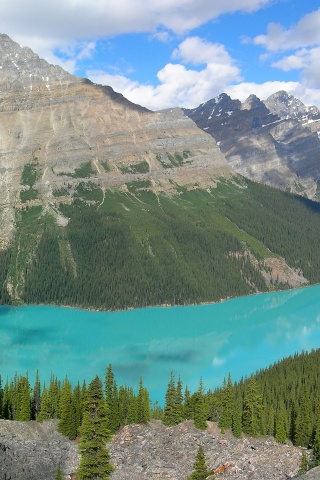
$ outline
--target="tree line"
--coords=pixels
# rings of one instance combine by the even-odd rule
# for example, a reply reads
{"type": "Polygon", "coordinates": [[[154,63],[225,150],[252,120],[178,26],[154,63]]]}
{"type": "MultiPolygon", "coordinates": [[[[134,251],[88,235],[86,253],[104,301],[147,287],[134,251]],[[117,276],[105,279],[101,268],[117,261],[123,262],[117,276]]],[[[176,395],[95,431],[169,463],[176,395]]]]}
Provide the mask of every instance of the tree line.
{"type": "Polygon", "coordinates": [[[23,376],[15,375],[13,379],[0,384],[0,406],[1,418],[21,421],[58,419],[58,428],[61,433],[73,440],[80,435],[80,446],[85,444],[90,432],[101,427],[103,431],[102,438],[107,439],[123,425],[136,423],[145,424],[152,418],[161,420],[165,425],[174,426],[186,420],[193,420],[195,426],[200,429],[206,429],[208,420],[217,422],[222,433],[230,429],[235,437],[239,438],[244,434],[252,436],[271,435],[280,443],[291,441],[295,445],[313,449],[313,465],[320,464],[320,349],[291,356],[255,373],[249,377],[233,383],[229,374],[220,387],[206,391],[201,378],[197,390],[193,392],[171,373],[166,390],[164,406],[162,408],[157,401],[152,404],[149,393],[140,379],[136,394],[129,386],[118,386],[111,365],[107,368],[103,382],[98,376],[87,387],[86,382],[72,386],[67,377],[62,381],[51,375],[49,385],[41,384],[38,372],[32,389],[27,375],[23,376]]]}

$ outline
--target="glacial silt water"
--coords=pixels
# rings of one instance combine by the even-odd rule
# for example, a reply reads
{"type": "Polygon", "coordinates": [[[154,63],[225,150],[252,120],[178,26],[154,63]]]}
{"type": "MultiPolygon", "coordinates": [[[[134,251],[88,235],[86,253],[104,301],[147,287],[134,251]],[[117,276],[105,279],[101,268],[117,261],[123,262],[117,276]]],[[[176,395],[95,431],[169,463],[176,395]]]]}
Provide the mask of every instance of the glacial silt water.
{"type": "Polygon", "coordinates": [[[125,384],[136,388],[141,375],[153,399],[162,402],[171,371],[194,391],[198,386],[201,376],[207,389],[220,385],[229,372],[234,380],[263,368],[284,357],[301,351],[320,347],[320,285],[302,289],[243,297],[216,304],[180,307],[161,307],[131,310],[119,312],[96,312],[49,306],[0,307],[0,372],[3,380],[13,378],[15,372],[22,375],[28,371],[31,382],[38,368],[41,380],[48,382],[51,372],[61,380],[67,375],[73,384],[84,379],[89,382],[96,374],[103,377],[108,363],[112,364],[118,385],[125,384]]]}

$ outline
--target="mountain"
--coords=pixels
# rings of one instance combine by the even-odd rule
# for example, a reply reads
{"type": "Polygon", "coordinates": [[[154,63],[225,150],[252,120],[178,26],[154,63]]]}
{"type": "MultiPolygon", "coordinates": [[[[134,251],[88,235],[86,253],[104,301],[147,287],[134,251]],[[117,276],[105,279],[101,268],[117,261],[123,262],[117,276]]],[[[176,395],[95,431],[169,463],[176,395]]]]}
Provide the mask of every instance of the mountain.
{"type": "Polygon", "coordinates": [[[45,205],[49,209],[59,201],[68,201],[71,191],[83,176],[103,188],[120,186],[137,178],[151,181],[153,190],[173,190],[173,182],[191,186],[195,183],[207,187],[214,185],[217,177],[230,175],[231,171],[214,140],[200,130],[178,109],[155,113],[130,102],[110,88],[96,85],[85,79],[78,78],[42,60],[28,48],[22,48],[6,35],[0,35],[0,153],[1,157],[0,180],[0,202],[2,206],[0,244],[5,246],[12,236],[15,223],[14,208],[22,208],[26,205],[45,205]]]}
{"type": "Polygon", "coordinates": [[[190,118],[202,129],[211,135],[218,143],[230,166],[237,172],[252,180],[316,199],[320,196],[318,185],[320,177],[320,112],[315,106],[307,107],[299,100],[281,90],[270,96],[264,103],[254,95],[250,95],[248,99],[242,103],[238,100],[233,100],[227,94],[222,94],[192,110],[184,109],[185,114],[190,118]]]}
{"type": "Polygon", "coordinates": [[[297,136],[282,147],[275,137],[289,128],[301,132],[304,152],[311,151],[311,139],[317,146],[318,136],[295,120],[282,120],[253,95],[243,104],[224,95],[201,106],[206,113],[197,115],[213,121],[217,128],[216,140],[209,135],[211,127],[203,131],[178,108],[154,112],[132,103],[111,89],[74,76],[42,60],[29,49],[21,47],[5,35],[0,35],[0,304],[60,304],[109,310],[164,304],[187,304],[216,301],[235,296],[320,282],[320,258],[317,251],[320,232],[319,205],[249,181],[235,172],[230,158],[234,158],[253,173],[259,165],[262,177],[277,178],[280,186],[285,187],[283,176],[296,178],[289,163],[279,173],[277,153],[297,146],[297,136]],[[273,136],[265,127],[268,123],[274,128],[273,136]],[[252,151],[256,152],[256,163],[252,162],[252,151]]]}

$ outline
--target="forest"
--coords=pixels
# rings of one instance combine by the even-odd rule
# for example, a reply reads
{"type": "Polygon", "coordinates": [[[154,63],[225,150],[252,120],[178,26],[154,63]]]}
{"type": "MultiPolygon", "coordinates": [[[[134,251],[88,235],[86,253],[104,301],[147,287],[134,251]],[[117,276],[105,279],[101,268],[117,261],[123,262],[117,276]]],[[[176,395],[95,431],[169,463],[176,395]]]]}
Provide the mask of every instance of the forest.
{"type": "Polygon", "coordinates": [[[108,190],[104,192],[93,184],[79,184],[70,204],[60,202],[54,211],[43,210],[41,206],[28,206],[16,211],[16,233],[8,248],[0,252],[0,304],[59,304],[105,310],[114,310],[155,305],[178,305],[218,301],[222,299],[254,293],[288,288],[289,284],[270,277],[270,271],[264,263],[265,258],[283,258],[290,267],[304,275],[308,284],[320,282],[320,264],[319,245],[320,227],[319,204],[285,192],[237,178],[237,182],[221,180],[216,187],[209,190],[178,188],[179,194],[171,195],[149,191],[148,182],[128,182],[126,191],[108,190]],[[57,215],[65,218],[67,225],[61,227],[57,221],[57,215]]]}
{"type": "Polygon", "coordinates": [[[51,419],[58,419],[58,427],[61,433],[73,440],[80,436],[80,445],[85,441],[88,429],[92,428],[89,411],[94,419],[94,430],[101,427],[103,431],[102,437],[105,441],[123,425],[134,423],[147,423],[152,419],[158,419],[168,426],[177,425],[186,420],[192,420],[197,428],[206,429],[208,420],[217,422],[222,433],[229,429],[237,439],[244,435],[253,436],[269,435],[281,443],[291,442],[295,445],[304,447],[312,452],[309,456],[309,468],[320,464],[320,391],[319,387],[320,349],[290,356],[233,384],[230,373],[221,386],[207,390],[200,378],[198,390],[192,392],[172,372],[166,389],[164,406],[161,408],[158,401],[151,403],[148,391],[141,378],[136,390],[125,385],[118,385],[111,365],[107,368],[104,379],[94,378],[88,387],[84,381],[72,386],[67,377],[61,381],[52,375],[48,385],[42,384],[38,372],[32,388],[27,376],[16,375],[13,379],[1,383],[0,394],[0,407],[1,417],[8,420],[28,421],[32,419],[39,422],[51,419]],[[99,403],[99,415],[95,412],[99,403]]]}

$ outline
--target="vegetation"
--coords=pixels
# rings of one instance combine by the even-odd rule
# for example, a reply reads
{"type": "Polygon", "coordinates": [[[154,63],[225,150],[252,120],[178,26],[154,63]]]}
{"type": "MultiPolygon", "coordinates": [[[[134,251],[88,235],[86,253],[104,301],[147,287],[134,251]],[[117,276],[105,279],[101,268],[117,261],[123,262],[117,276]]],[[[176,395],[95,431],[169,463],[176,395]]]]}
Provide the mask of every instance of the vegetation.
{"type": "MultiPolygon", "coordinates": [[[[238,439],[243,433],[251,436],[272,435],[281,443],[291,441],[297,446],[302,446],[301,470],[320,464],[320,403],[319,390],[320,349],[291,356],[238,382],[233,384],[230,374],[221,387],[206,392],[200,379],[198,391],[191,393],[186,385],[184,389],[180,377],[176,383],[172,372],[166,392],[164,409],[160,408],[157,401],[151,409],[148,390],[144,386],[141,378],[136,395],[130,386],[118,386],[110,364],[107,369],[104,383],[96,376],[87,388],[85,382],[72,387],[67,377],[62,383],[52,375],[48,387],[44,384],[40,387],[39,374],[36,375],[34,389],[30,387],[28,376],[16,376],[2,384],[0,376],[0,417],[9,420],[34,420],[41,421],[53,418],[59,419],[58,429],[72,440],[80,435],[80,448],[82,459],[78,474],[80,479],[90,478],[88,472],[95,472],[96,478],[107,478],[111,471],[108,452],[105,447],[106,440],[123,425],[133,423],[146,423],[152,418],[161,419],[165,425],[172,426],[186,419],[193,420],[196,427],[204,429],[208,420],[218,422],[222,431],[231,430],[238,439]],[[305,448],[313,448],[311,456],[305,457],[305,448]]],[[[194,476],[206,465],[201,451],[198,453],[191,478],[207,478],[194,476]]]]}
{"type": "MultiPolygon", "coordinates": [[[[207,469],[205,455],[203,449],[204,448],[200,445],[198,449],[195,461],[193,466],[193,470],[192,474],[188,478],[188,480],[206,480],[210,473],[211,472],[207,469]]],[[[211,480],[213,478],[212,474],[211,476],[211,480]]]]}
{"type": "Polygon", "coordinates": [[[216,301],[226,298],[288,287],[275,279],[268,285],[264,276],[270,272],[264,264],[264,258],[282,256],[291,267],[302,272],[311,283],[320,282],[320,256],[318,252],[318,239],[320,235],[320,205],[309,200],[244,180],[241,184],[222,182],[210,191],[182,189],[179,195],[170,196],[150,192],[150,181],[139,180],[127,183],[127,191],[111,190],[104,192],[92,182],[80,182],[70,205],[60,204],[60,212],[70,220],[64,229],[56,225],[54,217],[42,211],[40,206],[16,212],[16,234],[8,251],[0,252],[0,267],[2,286],[0,304],[9,303],[18,298],[25,303],[53,303],[109,310],[163,304],[177,305],[216,301]],[[11,297],[6,288],[9,277],[13,286],[11,297]]]}
{"type": "Polygon", "coordinates": [[[135,164],[131,164],[128,166],[120,166],[119,169],[120,169],[122,173],[126,173],[137,174],[142,173],[140,174],[148,173],[149,171],[149,165],[147,161],[145,160],[135,164]]]}

